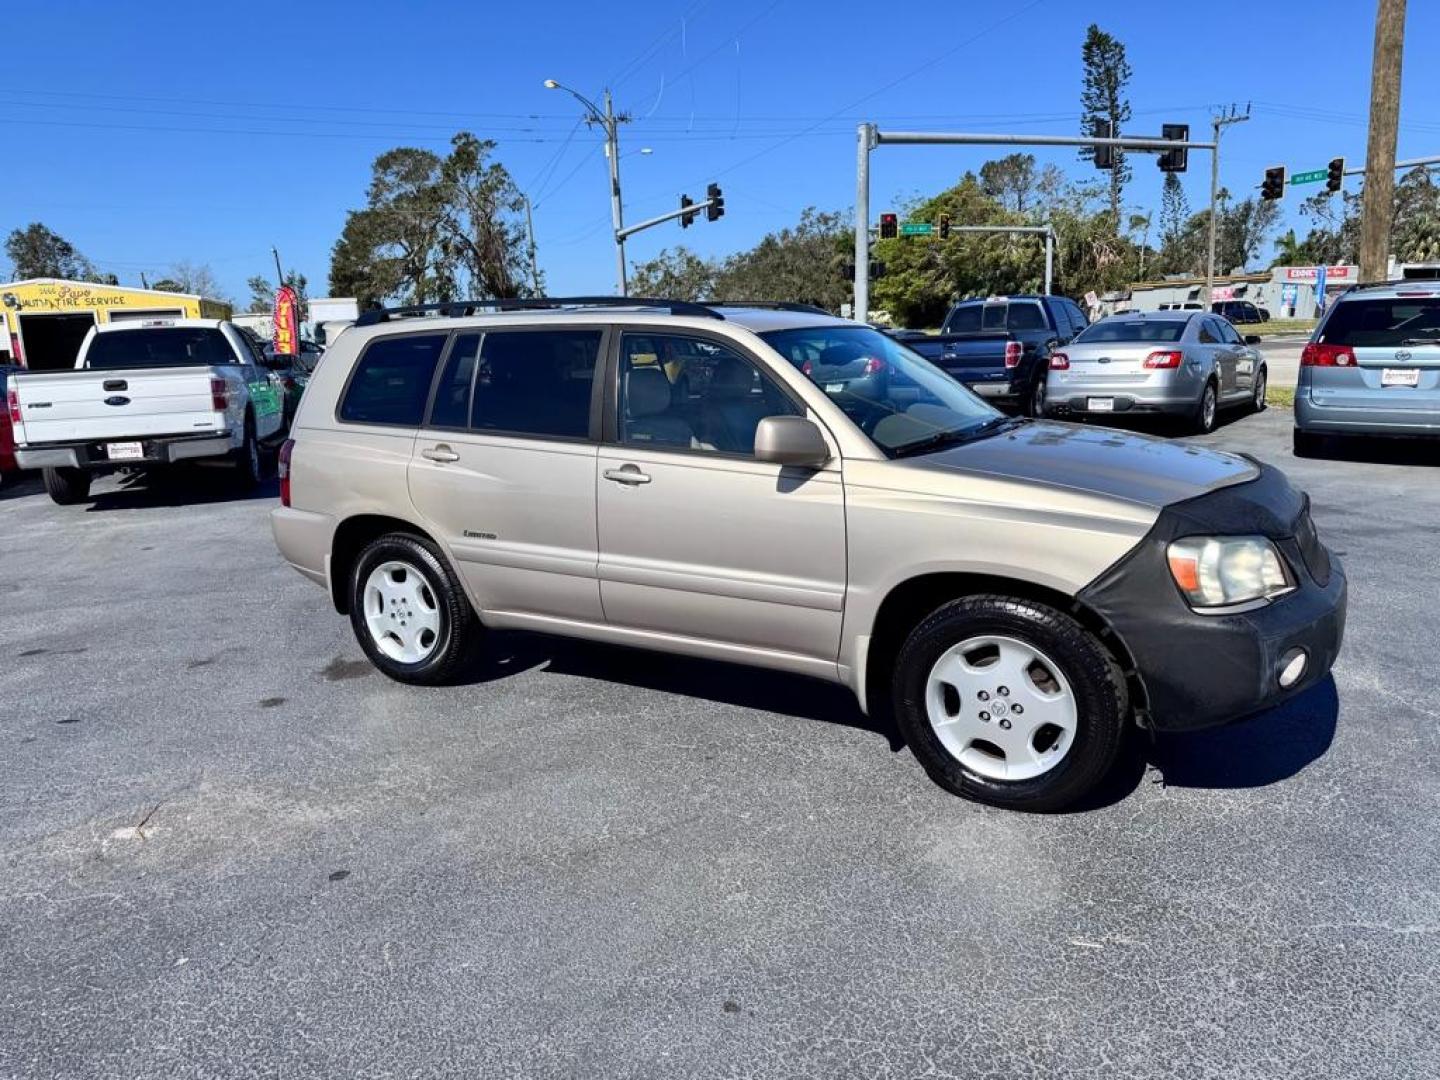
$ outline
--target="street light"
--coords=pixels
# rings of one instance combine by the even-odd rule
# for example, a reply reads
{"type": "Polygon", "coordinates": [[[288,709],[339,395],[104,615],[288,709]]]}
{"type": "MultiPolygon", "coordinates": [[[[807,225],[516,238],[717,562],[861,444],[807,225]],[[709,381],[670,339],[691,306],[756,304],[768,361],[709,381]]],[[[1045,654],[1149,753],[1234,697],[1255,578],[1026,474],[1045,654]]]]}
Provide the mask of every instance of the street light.
{"type": "MultiPolygon", "coordinates": [[[[623,219],[619,171],[618,124],[629,120],[629,116],[614,114],[611,94],[608,88],[604,91],[604,112],[587,97],[553,79],[546,79],[543,84],[546,89],[564,90],[582,104],[586,111],[587,122],[600,124],[606,139],[606,154],[609,164],[612,219],[616,247],[618,295],[627,296],[624,238],[620,234],[623,227],[623,219]]],[[[640,153],[649,153],[648,149],[642,149],[640,153]]]]}

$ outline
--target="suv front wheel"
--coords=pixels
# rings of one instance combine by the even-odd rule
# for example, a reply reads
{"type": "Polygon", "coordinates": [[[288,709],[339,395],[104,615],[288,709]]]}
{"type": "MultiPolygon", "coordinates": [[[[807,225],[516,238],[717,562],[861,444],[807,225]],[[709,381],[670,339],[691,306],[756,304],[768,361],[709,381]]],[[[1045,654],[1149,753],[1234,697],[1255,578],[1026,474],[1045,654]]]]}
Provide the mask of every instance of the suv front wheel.
{"type": "Polygon", "coordinates": [[[1089,632],[1069,616],[1040,603],[992,594],[957,599],[939,608],[912,630],[897,659],[893,694],[897,720],[907,743],[933,779],[954,794],[1007,808],[1034,811],[1061,810],[1093,790],[1113,767],[1120,750],[1129,708],[1123,678],[1112,658],[1089,632]]]}
{"type": "Polygon", "coordinates": [[[372,663],[389,677],[405,683],[432,685],[448,682],[468,660],[478,642],[480,626],[466,595],[442,554],[430,542],[409,534],[391,533],[369,542],[355,561],[350,580],[350,616],[354,633],[372,663]]]}

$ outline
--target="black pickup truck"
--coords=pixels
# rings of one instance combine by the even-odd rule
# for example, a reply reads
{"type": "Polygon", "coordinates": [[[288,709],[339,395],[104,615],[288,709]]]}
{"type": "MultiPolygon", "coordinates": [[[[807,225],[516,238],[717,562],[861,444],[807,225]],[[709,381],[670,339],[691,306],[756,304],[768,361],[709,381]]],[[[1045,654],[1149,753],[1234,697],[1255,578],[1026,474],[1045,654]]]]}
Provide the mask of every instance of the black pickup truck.
{"type": "Polygon", "coordinates": [[[1077,304],[1062,296],[1030,295],[968,299],[953,306],[937,336],[917,331],[895,331],[896,338],[993,403],[1013,407],[1032,417],[1042,415],[1048,365],[1052,349],[1073,339],[1089,322],[1077,304]]]}

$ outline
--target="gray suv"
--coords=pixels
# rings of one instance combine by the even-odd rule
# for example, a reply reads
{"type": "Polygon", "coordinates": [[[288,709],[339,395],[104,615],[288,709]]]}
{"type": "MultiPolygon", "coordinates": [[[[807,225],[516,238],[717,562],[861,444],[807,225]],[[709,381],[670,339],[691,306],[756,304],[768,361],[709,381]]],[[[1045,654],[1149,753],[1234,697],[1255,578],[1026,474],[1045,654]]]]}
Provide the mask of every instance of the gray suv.
{"type": "Polygon", "coordinates": [[[1005,807],[1057,809],[1085,796],[1109,770],[1132,723],[1171,730],[1217,723],[1265,708],[1323,679],[1340,649],[1347,593],[1343,571],[1316,537],[1306,500],[1277,470],[1248,459],[1116,431],[1006,417],[898,342],[866,326],[786,305],[736,307],[634,299],[511,301],[370,313],[337,341],[313,376],[281,456],[282,503],[271,519],[283,557],[327,591],[372,662],[393,679],[426,685],[454,678],[488,629],[521,628],[790,671],[849,686],[864,710],[889,715],[931,776],[950,791],[1005,807]]]}
{"type": "Polygon", "coordinates": [[[1342,294],[1332,305],[1303,351],[1295,400],[1294,450],[1297,456],[1312,456],[1322,452],[1328,439],[1347,434],[1411,436],[1440,434],[1440,281],[1414,280],[1359,286],[1342,294]]]}

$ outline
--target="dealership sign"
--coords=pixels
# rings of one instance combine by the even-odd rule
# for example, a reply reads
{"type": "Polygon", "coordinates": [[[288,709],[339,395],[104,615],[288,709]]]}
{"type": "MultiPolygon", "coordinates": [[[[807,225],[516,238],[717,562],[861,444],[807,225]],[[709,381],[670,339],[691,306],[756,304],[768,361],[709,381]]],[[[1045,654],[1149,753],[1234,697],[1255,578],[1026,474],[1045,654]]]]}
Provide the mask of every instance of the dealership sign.
{"type": "Polygon", "coordinates": [[[283,285],[276,291],[273,324],[273,345],[275,353],[282,355],[295,355],[299,353],[298,334],[298,298],[294,289],[288,285],[283,285]]]}
{"type": "Polygon", "coordinates": [[[1314,266],[1306,267],[1287,267],[1285,273],[1286,279],[1294,281],[1314,281],[1321,277],[1322,270],[1326,279],[1333,281],[1338,280],[1347,281],[1351,279],[1353,267],[1346,265],[1323,267],[1314,266]]]}

